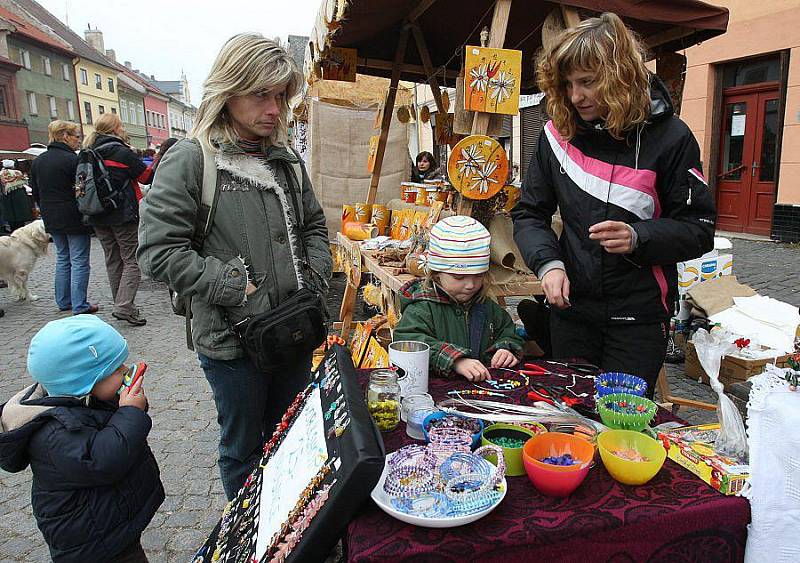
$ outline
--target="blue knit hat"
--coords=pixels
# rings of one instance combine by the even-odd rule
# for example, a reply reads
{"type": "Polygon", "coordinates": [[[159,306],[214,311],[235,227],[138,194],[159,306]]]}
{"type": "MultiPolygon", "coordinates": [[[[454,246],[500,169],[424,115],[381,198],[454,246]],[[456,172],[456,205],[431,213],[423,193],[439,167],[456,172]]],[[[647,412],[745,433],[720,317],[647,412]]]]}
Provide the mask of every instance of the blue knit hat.
{"type": "Polygon", "coordinates": [[[89,394],[96,382],[112,374],[128,358],[128,346],[126,341],[118,331],[94,315],[76,315],[47,323],[32,339],[29,349],[27,363],[28,370],[34,380],[41,383],[50,396],[64,396],[81,397],[89,394]]]}

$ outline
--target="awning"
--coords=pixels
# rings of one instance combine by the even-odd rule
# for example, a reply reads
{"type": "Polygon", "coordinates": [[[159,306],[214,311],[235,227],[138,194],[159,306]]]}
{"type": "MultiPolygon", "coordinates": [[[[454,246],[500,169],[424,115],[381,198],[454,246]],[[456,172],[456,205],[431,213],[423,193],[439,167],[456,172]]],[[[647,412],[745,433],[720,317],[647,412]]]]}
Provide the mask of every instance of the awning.
{"type": "MultiPolygon", "coordinates": [[[[491,25],[494,0],[323,0],[307,53],[306,68],[307,74],[329,46],[358,49],[358,73],[389,77],[398,39],[405,22],[412,18],[421,27],[434,68],[439,70],[439,84],[451,86],[462,65],[464,44],[480,45],[479,35],[482,28],[491,25]]],[[[575,7],[582,19],[607,11],[615,12],[641,37],[653,53],[679,50],[726,32],[729,14],[727,9],[695,0],[569,0],[561,2],[525,0],[513,0],[504,47],[523,50],[523,93],[535,91],[533,59],[541,44],[541,31],[547,16],[561,5],[575,7]]],[[[404,58],[400,79],[424,83],[427,78],[418,52],[411,41],[404,58]]]]}

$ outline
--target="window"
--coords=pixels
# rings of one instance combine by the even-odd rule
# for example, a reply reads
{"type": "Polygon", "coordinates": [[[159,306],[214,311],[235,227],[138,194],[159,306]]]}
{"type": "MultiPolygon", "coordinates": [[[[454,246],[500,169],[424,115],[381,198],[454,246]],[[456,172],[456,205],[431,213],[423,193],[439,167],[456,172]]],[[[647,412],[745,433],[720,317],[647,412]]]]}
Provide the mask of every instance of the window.
{"type": "Polygon", "coordinates": [[[102,78],[100,74],[95,73],[95,85],[96,89],[102,90],[102,78]]]}
{"type": "Polygon", "coordinates": [[[50,117],[54,119],[58,118],[58,114],[57,107],[56,98],[52,96],[48,96],[49,105],[50,111],[50,117]]]}
{"type": "Polygon", "coordinates": [[[148,127],[151,126],[151,116],[150,118],[151,112],[149,111],[150,110],[146,111],[146,124],[148,127]]]}
{"type": "Polygon", "coordinates": [[[138,104],[138,121],[139,125],[144,126],[145,124],[145,116],[143,106],[142,104],[138,104]]]}
{"type": "Polygon", "coordinates": [[[70,81],[71,70],[71,66],[63,62],[62,67],[62,77],[64,81],[70,81]]]}
{"type": "Polygon", "coordinates": [[[128,110],[127,101],[123,99],[120,100],[121,120],[124,122],[129,122],[128,110]]]}
{"type": "Polygon", "coordinates": [[[92,114],[92,110],[90,102],[84,102],[85,123],[87,124],[91,124],[93,123],[92,114]]]}
{"type": "Polygon", "coordinates": [[[8,110],[8,94],[6,85],[0,85],[0,116],[5,117],[10,117],[8,110]]]}
{"type": "Polygon", "coordinates": [[[38,108],[36,96],[35,92],[28,92],[27,95],[29,106],[29,113],[32,115],[38,115],[38,108]]]}
{"type": "Polygon", "coordinates": [[[157,114],[157,123],[158,128],[164,128],[163,123],[163,115],[161,114],[157,114]]]}
{"type": "Polygon", "coordinates": [[[117,108],[112,107],[111,109],[111,113],[115,115],[117,114],[117,108]]]}
{"type": "Polygon", "coordinates": [[[42,59],[44,74],[51,77],[52,73],[51,62],[49,57],[44,57],[43,55],[42,59]]]}
{"type": "Polygon", "coordinates": [[[105,113],[105,108],[103,105],[99,105],[98,108],[98,114],[101,115],[105,113]]]}
{"type": "Polygon", "coordinates": [[[88,85],[88,73],[86,69],[82,68],[80,70],[80,76],[81,84],[86,85],[88,85]]]}
{"type": "Polygon", "coordinates": [[[19,49],[20,60],[20,64],[25,68],[31,71],[31,65],[30,52],[24,49],[19,49]]]}
{"type": "Polygon", "coordinates": [[[69,120],[74,121],[75,119],[75,113],[74,102],[71,100],[67,100],[67,112],[69,120]]]}
{"type": "Polygon", "coordinates": [[[115,91],[114,82],[113,78],[108,78],[108,88],[109,92],[114,93],[115,91]]]}

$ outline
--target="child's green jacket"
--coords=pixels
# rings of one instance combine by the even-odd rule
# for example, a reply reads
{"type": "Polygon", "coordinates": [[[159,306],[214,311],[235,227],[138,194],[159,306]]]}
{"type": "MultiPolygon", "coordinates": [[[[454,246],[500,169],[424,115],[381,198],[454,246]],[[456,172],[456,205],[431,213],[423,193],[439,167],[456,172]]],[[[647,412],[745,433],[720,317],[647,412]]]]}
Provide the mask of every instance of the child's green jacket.
{"type": "Polygon", "coordinates": [[[402,317],[394,332],[394,341],[411,340],[424,342],[430,346],[430,373],[435,376],[453,377],[453,362],[464,357],[471,357],[479,360],[488,366],[495,351],[499,349],[507,349],[518,355],[522,348],[522,341],[515,331],[515,326],[509,314],[495,302],[488,298],[463,305],[456,302],[438,287],[430,287],[424,280],[418,279],[407,283],[399,290],[402,317]],[[480,346],[476,352],[471,349],[470,318],[476,314],[485,315],[480,336],[480,346]],[[482,307],[483,313],[478,312],[482,307]]]}

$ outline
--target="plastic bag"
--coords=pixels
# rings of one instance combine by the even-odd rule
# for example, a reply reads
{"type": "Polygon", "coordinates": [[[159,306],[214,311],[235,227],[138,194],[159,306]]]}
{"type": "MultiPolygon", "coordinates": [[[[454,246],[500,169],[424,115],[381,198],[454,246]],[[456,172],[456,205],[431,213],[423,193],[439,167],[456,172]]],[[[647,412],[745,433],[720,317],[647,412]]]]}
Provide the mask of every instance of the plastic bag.
{"type": "Polygon", "coordinates": [[[732,336],[724,330],[716,330],[710,333],[704,329],[700,329],[694,334],[693,341],[698,357],[704,370],[709,377],[711,386],[718,393],[717,414],[720,425],[720,431],[713,448],[720,454],[739,459],[745,458],[747,454],[747,436],[741,415],[731,400],[724,392],[724,386],[719,380],[719,372],[722,358],[736,349],[732,336]]]}

